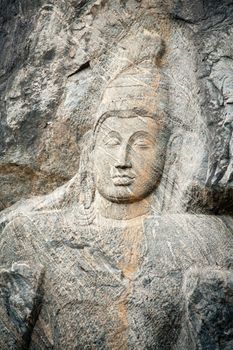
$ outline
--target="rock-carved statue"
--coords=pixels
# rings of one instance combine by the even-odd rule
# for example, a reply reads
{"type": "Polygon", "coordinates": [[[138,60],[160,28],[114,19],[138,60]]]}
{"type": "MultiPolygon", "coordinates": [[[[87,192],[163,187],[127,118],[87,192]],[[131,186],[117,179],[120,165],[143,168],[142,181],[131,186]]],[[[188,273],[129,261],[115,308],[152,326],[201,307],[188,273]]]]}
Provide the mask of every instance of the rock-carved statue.
{"type": "Polygon", "coordinates": [[[17,217],[7,224],[1,237],[0,264],[1,297],[0,306],[0,349],[155,349],[162,350],[231,349],[233,345],[233,304],[232,239],[233,223],[231,219],[199,215],[161,213],[162,194],[159,188],[164,166],[170,127],[167,114],[167,87],[159,66],[150,58],[128,66],[108,83],[97,113],[97,118],[76,179],[79,183],[77,190],[71,197],[76,198],[70,205],[33,212],[17,217]]]}

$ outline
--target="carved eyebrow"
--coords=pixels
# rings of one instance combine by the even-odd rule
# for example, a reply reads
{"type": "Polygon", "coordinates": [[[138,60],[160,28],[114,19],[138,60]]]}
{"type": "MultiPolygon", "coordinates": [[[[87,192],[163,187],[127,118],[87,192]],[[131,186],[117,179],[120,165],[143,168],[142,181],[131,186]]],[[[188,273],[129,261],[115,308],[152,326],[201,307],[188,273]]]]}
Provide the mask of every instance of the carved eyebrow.
{"type": "Polygon", "coordinates": [[[135,132],[133,135],[132,134],[129,140],[130,143],[141,137],[144,137],[150,141],[154,142],[155,140],[153,136],[148,132],[142,130],[140,131],[135,132]]]}
{"type": "Polygon", "coordinates": [[[103,141],[104,140],[111,137],[115,138],[114,137],[119,139],[120,141],[122,138],[121,136],[118,132],[114,131],[109,131],[111,132],[106,132],[103,137],[103,141]]]}

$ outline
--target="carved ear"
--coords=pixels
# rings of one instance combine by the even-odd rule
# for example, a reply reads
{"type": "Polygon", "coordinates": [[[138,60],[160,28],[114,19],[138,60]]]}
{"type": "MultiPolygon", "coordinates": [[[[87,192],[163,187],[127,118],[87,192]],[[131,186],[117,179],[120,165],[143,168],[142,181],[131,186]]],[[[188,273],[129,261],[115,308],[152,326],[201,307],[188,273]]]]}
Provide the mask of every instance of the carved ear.
{"type": "Polygon", "coordinates": [[[78,176],[77,180],[78,180],[77,188],[78,202],[83,205],[85,209],[89,209],[94,199],[95,192],[95,188],[93,170],[93,134],[91,129],[84,136],[83,143],[83,148],[81,154],[79,167],[78,176]]]}

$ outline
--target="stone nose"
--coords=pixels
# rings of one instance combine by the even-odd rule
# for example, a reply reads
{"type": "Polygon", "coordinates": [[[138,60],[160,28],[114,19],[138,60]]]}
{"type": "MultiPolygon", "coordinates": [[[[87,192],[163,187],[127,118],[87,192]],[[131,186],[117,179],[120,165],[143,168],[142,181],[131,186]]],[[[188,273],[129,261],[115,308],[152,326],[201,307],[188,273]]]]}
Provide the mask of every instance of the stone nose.
{"type": "Polygon", "coordinates": [[[129,149],[128,145],[124,146],[121,146],[117,154],[116,153],[115,167],[118,168],[124,169],[131,168],[132,166],[132,164],[130,160],[129,149]]]}

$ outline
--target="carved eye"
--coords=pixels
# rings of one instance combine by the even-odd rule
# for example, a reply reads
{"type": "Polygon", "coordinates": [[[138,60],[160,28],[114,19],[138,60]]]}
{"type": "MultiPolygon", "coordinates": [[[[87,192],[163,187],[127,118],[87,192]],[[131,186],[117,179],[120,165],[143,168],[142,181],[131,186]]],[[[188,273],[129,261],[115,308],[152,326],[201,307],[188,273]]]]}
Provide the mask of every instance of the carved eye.
{"type": "Polygon", "coordinates": [[[139,148],[145,149],[150,147],[151,146],[151,142],[149,140],[145,139],[138,139],[137,141],[136,139],[133,145],[139,148]]]}
{"type": "Polygon", "coordinates": [[[110,146],[115,146],[120,145],[120,140],[116,138],[110,138],[104,141],[105,145],[110,146]]]}

